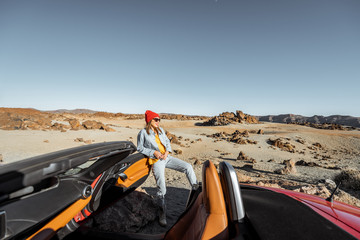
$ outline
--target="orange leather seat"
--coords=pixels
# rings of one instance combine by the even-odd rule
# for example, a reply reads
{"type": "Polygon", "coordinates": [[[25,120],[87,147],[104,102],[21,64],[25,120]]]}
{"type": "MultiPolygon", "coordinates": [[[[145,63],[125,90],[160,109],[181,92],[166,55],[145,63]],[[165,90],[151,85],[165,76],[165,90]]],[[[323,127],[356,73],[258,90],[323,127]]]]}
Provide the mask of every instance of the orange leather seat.
{"type": "Polygon", "coordinates": [[[209,161],[206,161],[203,166],[202,173],[202,191],[192,206],[185,213],[175,225],[169,230],[165,236],[165,239],[228,239],[228,222],[223,192],[217,171],[213,163],[209,161]]]}

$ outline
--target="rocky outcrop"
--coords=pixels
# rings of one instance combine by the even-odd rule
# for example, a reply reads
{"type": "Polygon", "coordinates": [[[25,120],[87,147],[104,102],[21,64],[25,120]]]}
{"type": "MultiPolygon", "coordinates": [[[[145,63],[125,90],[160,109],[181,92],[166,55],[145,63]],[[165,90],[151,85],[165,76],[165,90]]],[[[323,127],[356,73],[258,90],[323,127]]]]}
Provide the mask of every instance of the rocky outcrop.
{"type": "Polygon", "coordinates": [[[70,123],[71,130],[79,130],[84,128],[81,124],[79,120],[72,118],[73,119],[68,119],[69,125],[70,123]]]}
{"type": "Polygon", "coordinates": [[[300,115],[288,114],[282,114],[280,115],[272,115],[262,116],[258,116],[259,121],[266,122],[286,123],[297,122],[301,122],[305,120],[303,119],[307,117],[305,117],[300,115]]]}
{"type": "Polygon", "coordinates": [[[124,116],[124,114],[122,113],[117,113],[101,112],[97,112],[92,115],[95,117],[100,117],[107,118],[109,119],[116,118],[124,116]]]}
{"type": "MultiPolygon", "coordinates": [[[[196,116],[177,114],[171,114],[161,113],[159,114],[161,119],[172,120],[182,120],[180,121],[187,120],[199,120],[203,121],[208,119],[210,118],[205,116],[201,116],[195,115],[196,116]]],[[[145,118],[144,114],[124,114],[124,117],[129,120],[145,119],[145,118]]]]}
{"type": "Polygon", "coordinates": [[[324,186],[302,186],[302,187],[295,189],[292,191],[304,193],[312,195],[317,195],[325,198],[331,195],[330,191],[324,186]]]}
{"type": "Polygon", "coordinates": [[[92,120],[88,120],[84,122],[83,121],[82,126],[86,129],[96,129],[105,130],[107,132],[114,132],[115,130],[111,128],[100,122],[92,120]]]}
{"type": "Polygon", "coordinates": [[[323,116],[315,115],[311,117],[306,117],[301,115],[287,114],[281,115],[275,115],[259,116],[259,121],[269,122],[286,123],[293,123],[307,126],[317,128],[323,129],[352,130],[352,128],[348,128],[343,126],[348,126],[358,128],[360,128],[360,117],[345,116],[339,115],[333,115],[325,117],[323,116]]]}
{"type": "Polygon", "coordinates": [[[51,130],[58,130],[62,132],[65,132],[68,128],[69,130],[69,126],[61,123],[56,122],[51,126],[51,130]]]}
{"type": "MultiPolygon", "coordinates": [[[[69,129],[73,130],[90,129],[97,129],[104,130],[108,132],[114,132],[114,129],[100,122],[93,120],[94,118],[99,119],[99,118],[110,119],[121,117],[128,119],[144,119],[144,114],[127,114],[119,113],[97,112],[85,109],[67,110],[64,109],[55,111],[40,111],[35,109],[13,108],[0,108],[0,129],[7,130],[24,130],[28,129],[35,130],[58,130],[63,132],[69,129]],[[85,119],[81,124],[79,119],[85,119]],[[61,122],[65,121],[70,124],[68,125],[61,122]]],[[[177,114],[161,114],[161,119],[192,120],[199,120],[203,121],[210,118],[203,116],[192,116],[177,114]]]]}
{"type": "Polygon", "coordinates": [[[186,115],[178,114],[160,114],[160,115],[162,119],[173,120],[203,120],[201,121],[208,119],[208,117],[195,115],[195,116],[186,115]]]}
{"type": "Polygon", "coordinates": [[[249,157],[246,155],[245,154],[243,151],[240,151],[238,156],[237,159],[237,160],[248,161],[253,162],[251,163],[256,163],[256,160],[250,157],[249,157]]]}
{"type": "Polygon", "coordinates": [[[237,110],[235,113],[231,112],[224,112],[221,114],[210,119],[202,124],[204,126],[220,126],[227,125],[233,123],[245,123],[254,124],[259,123],[258,119],[256,117],[246,114],[245,114],[241,111],[237,110]]]}
{"type": "MultiPolygon", "coordinates": [[[[51,116],[48,115],[37,110],[31,109],[22,109],[4,108],[0,108],[0,128],[4,130],[24,130],[28,129],[35,130],[50,130],[53,126],[51,116]]],[[[54,126],[55,129],[59,126],[54,126]]]]}
{"type": "Polygon", "coordinates": [[[257,141],[255,141],[248,139],[246,139],[250,136],[248,131],[246,130],[242,131],[236,130],[236,131],[230,134],[228,134],[225,132],[221,132],[210,135],[207,135],[207,137],[215,138],[215,139],[219,140],[223,140],[239,144],[257,144],[257,141]]]}
{"type": "Polygon", "coordinates": [[[88,120],[82,123],[82,124],[85,129],[99,129],[103,127],[103,124],[100,122],[92,120],[88,120]]]}
{"type": "Polygon", "coordinates": [[[0,108],[0,129],[7,130],[28,130],[26,129],[35,130],[55,130],[65,132],[69,129],[73,130],[88,129],[97,129],[104,130],[108,132],[113,132],[115,130],[104,124],[100,122],[92,120],[86,120],[81,124],[79,120],[75,118],[69,118],[62,115],[43,112],[37,110],[31,109],[20,109],[4,108],[0,108]],[[69,124],[63,123],[68,122],[69,124]]]}
{"type": "Polygon", "coordinates": [[[64,109],[57,109],[59,110],[50,111],[46,111],[47,113],[60,114],[68,113],[73,114],[93,114],[97,112],[92,110],[86,109],[76,109],[72,110],[64,109]]]}
{"type": "Polygon", "coordinates": [[[182,144],[177,137],[177,136],[167,131],[165,131],[166,135],[170,141],[170,142],[178,145],[183,146],[182,144]]]}
{"type": "Polygon", "coordinates": [[[303,160],[300,160],[296,162],[296,165],[298,166],[302,166],[317,167],[321,167],[320,165],[314,162],[307,162],[303,160]]]}
{"type": "Polygon", "coordinates": [[[305,122],[303,123],[295,122],[290,123],[288,124],[294,124],[299,125],[306,126],[319,129],[337,130],[354,130],[357,128],[353,127],[346,127],[339,124],[333,123],[321,123],[321,124],[305,122]]]}
{"type": "Polygon", "coordinates": [[[280,148],[281,150],[293,153],[295,152],[295,146],[293,145],[289,142],[282,138],[269,138],[268,143],[275,147],[280,148]]]}

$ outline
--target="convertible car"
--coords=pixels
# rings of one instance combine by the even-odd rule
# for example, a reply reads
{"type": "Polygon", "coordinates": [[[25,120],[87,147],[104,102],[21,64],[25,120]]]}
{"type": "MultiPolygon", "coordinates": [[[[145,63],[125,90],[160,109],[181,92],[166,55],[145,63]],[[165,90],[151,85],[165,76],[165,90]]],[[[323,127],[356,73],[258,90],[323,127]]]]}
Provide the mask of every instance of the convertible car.
{"type": "Polygon", "coordinates": [[[93,144],[55,152],[0,166],[0,239],[278,239],[360,239],[360,209],[352,206],[329,199],[325,199],[292,191],[239,184],[234,168],[227,162],[221,162],[217,170],[212,162],[206,161],[202,167],[202,183],[199,188],[190,192],[186,208],[175,224],[166,233],[154,235],[122,232],[103,232],[87,226],[83,223],[117,198],[129,193],[142,184],[149,175],[150,169],[145,156],[135,152],[136,148],[131,142],[121,141],[93,144]]]}

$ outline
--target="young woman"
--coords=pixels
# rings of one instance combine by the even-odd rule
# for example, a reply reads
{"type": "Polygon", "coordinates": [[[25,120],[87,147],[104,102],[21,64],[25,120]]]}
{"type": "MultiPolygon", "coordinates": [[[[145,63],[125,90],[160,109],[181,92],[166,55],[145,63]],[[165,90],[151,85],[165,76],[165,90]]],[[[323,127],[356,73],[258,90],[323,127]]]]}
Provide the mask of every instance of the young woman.
{"type": "Polygon", "coordinates": [[[192,165],[170,155],[172,151],[169,139],[167,137],[164,130],[159,125],[160,121],[160,117],[157,113],[147,110],[145,114],[146,127],[139,132],[137,139],[137,150],[141,153],[149,157],[149,164],[152,165],[152,169],[157,185],[158,190],[157,193],[158,200],[157,201],[160,207],[159,220],[160,225],[166,226],[165,193],[166,195],[165,172],[165,168],[173,169],[185,173],[193,189],[197,187],[197,180],[192,165]]]}

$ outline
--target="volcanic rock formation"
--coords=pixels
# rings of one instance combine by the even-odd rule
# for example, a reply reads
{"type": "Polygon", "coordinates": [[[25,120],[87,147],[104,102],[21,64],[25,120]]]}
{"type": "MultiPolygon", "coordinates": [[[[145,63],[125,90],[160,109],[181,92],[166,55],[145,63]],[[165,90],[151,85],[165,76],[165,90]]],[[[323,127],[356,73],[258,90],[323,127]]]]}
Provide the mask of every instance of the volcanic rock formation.
{"type": "Polygon", "coordinates": [[[218,126],[227,125],[233,123],[245,123],[254,124],[259,123],[258,119],[256,117],[246,114],[245,114],[241,111],[237,110],[236,113],[230,112],[224,112],[221,114],[210,119],[202,124],[204,126],[218,126]]]}

